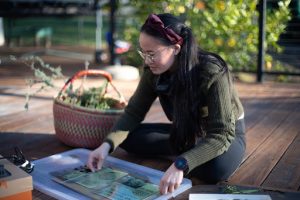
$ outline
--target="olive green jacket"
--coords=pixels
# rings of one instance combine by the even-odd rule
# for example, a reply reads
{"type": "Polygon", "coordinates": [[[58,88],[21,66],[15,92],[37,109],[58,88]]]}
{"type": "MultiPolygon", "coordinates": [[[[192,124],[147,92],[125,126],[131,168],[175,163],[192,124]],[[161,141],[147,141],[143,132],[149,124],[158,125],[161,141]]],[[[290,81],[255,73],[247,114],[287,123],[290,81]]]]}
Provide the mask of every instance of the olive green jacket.
{"type": "MultiPolygon", "coordinates": [[[[201,112],[201,116],[205,117],[207,122],[206,136],[197,143],[195,147],[183,153],[181,156],[187,160],[189,168],[189,172],[196,167],[218,156],[227,151],[235,136],[235,123],[239,117],[243,114],[243,108],[236,91],[231,82],[231,76],[229,72],[223,70],[220,66],[210,62],[208,62],[205,66],[201,66],[201,70],[199,74],[199,79],[197,88],[200,90],[202,99],[205,104],[198,110],[201,112]]],[[[112,151],[125,140],[129,132],[137,127],[144,119],[152,104],[158,96],[166,116],[172,121],[172,110],[167,102],[172,101],[172,99],[167,99],[164,96],[157,93],[155,84],[159,75],[153,75],[149,68],[145,68],[145,69],[137,88],[135,92],[129,101],[124,113],[120,118],[113,128],[111,132],[104,141],[110,143],[112,151]]]]}

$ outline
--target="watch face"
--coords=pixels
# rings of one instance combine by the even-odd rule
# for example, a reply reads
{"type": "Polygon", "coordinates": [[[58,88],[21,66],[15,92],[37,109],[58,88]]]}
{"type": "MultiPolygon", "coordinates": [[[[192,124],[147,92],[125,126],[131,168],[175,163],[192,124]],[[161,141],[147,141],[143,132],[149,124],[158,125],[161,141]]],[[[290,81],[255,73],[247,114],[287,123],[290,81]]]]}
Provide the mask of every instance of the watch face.
{"type": "Polygon", "coordinates": [[[186,170],[187,168],[187,163],[186,159],[182,157],[178,157],[175,161],[175,167],[180,170],[186,170]]]}

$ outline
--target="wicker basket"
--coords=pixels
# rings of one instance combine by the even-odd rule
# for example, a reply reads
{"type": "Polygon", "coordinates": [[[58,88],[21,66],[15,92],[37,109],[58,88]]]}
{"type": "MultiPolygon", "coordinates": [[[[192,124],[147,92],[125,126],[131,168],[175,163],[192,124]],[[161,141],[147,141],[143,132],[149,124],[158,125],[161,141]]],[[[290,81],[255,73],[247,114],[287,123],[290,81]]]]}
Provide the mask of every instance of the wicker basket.
{"type": "Polygon", "coordinates": [[[119,109],[99,110],[73,105],[66,103],[61,100],[61,94],[66,90],[67,86],[75,80],[82,76],[91,75],[104,76],[112,87],[117,93],[119,97],[120,105],[125,106],[125,101],[122,95],[112,83],[112,79],[111,75],[104,71],[100,70],[85,70],[79,72],[72,77],[67,81],[57,97],[55,98],[53,106],[54,123],[55,131],[57,136],[61,141],[67,145],[74,147],[90,148],[94,148],[100,145],[109,132],[116,121],[119,117],[124,111],[123,109],[119,109]]]}

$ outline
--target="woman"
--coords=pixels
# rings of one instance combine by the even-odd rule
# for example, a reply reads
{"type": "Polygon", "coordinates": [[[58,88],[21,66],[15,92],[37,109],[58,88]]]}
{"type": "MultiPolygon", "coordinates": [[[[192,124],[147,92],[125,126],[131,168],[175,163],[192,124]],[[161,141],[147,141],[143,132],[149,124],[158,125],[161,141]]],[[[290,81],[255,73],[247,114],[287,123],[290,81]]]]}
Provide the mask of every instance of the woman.
{"type": "Polygon", "coordinates": [[[244,137],[245,129],[243,117],[243,108],[232,83],[232,79],[225,61],[216,54],[204,51],[198,48],[192,33],[191,29],[171,14],[151,14],[141,28],[139,40],[140,49],[139,53],[145,62],[145,68],[139,84],[134,94],[129,101],[124,113],[105,140],[103,144],[90,154],[87,165],[93,171],[101,168],[104,160],[109,153],[113,151],[119,146],[131,153],[146,155],[168,155],[177,157],[164,174],[160,182],[160,191],[162,195],[173,191],[181,184],[184,174],[190,177],[194,176],[208,183],[215,183],[228,178],[241,163],[245,149],[245,141],[244,137]],[[147,124],[141,123],[153,102],[158,97],[166,115],[172,123],[168,124],[157,123],[147,124]]]}

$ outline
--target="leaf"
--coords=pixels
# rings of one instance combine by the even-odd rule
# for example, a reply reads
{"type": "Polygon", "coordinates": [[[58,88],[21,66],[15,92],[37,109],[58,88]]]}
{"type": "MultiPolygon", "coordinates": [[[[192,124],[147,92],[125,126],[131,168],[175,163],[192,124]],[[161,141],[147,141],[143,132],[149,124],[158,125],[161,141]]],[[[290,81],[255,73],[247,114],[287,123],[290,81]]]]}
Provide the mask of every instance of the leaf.
{"type": "Polygon", "coordinates": [[[259,192],[259,190],[257,189],[239,189],[235,186],[233,186],[227,185],[224,189],[224,191],[223,192],[227,194],[249,194],[259,192]]]}

